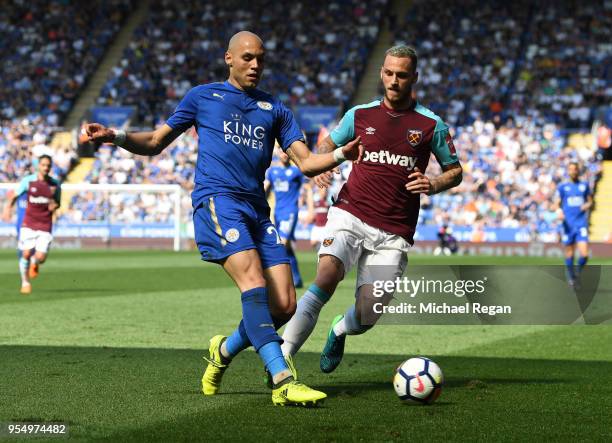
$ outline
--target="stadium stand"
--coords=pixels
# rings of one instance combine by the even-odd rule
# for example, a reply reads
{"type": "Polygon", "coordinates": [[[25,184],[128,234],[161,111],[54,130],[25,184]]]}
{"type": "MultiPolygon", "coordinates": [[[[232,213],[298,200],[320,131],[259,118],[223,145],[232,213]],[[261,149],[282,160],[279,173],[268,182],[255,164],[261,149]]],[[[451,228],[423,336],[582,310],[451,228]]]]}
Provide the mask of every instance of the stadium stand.
{"type": "Polygon", "coordinates": [[[532,19],[526,33],[528,39],[518,72],[517,82],[512,93],[509,109],[512,113],[530,116],[537,119],[560,124],[563,128],[589,128],[595,117],[594,112],[599,106],[609,106],[612,95],[612,45],[610,41],[610,30],[612,26],[612,3],[601,1],[580,2],[573,0],[559,2],[550,0],[538,1],[532,12],[532,19]]]}
{"type": "MultiPolygon", "coordinates": [[[[592,190],[601,176],[601,165],[593,150],[585,146],[578,149],[567,145],[567,139],[556,125],[551,124],[541,127],[535,124],[521,126],[510,124],[497,126],[491,121],[476,120],[473,124],[457,128],[455,142],[465,172],[462,184],[449,192],[436,195],[425,200],[422,205],[421,220],[424,224],[502,228],[518,228],[524,231],[524,240],[556,241],[559,219],[552,206],[556,196],[556,185],[568,178],[564,175],[568,162],[576,160],[585,167],[584,179],[588,180],[592,190]]],[[[439,172],[434,161],[429,171],[434,175],[439,172]]]]}
{"type": "Polygon", "coordinates": [[[51,155],[54,159],[53,172],[56,177],[64,177],[76,159],[76,154],[69,146],[63,145],[56,149],[51,142],[53,128],[45,123],[42,116],[31,118],[5,120],[0,127],[0,182],[14,182],[21,179],[30,172],[32,160],[44,154],[51,155]]]}
{"type": "MultiPolygon", "coordinates": [[[[233,1],[194,2],[188,10],[176,1],[151,0],[148,17],[136,31],[100,93],[98,105],[130,105],[138,107],[136,122],[146,128],[162,123],[188,89],[197,84],[225,79],[223,56],[228,38],[238,29],[249,28],[262,35],[268,51],[266,72],[262,86],[289,104],[347,105],[352,99],[362,69],[382,26],[390,26],[393,41],[414,44],[419,54],[420,81],[417,87],[418,98],[452,126],[465,172],[463,184],[450,192],[423,199],[420,224],[467,226],[522,229],[524,240],[556,241],[558,219],[552,208],[555,185],[562,180],[568,160],[579,160],[592,187],[597,184],[602,168],[588,140],[575,144],[576,137],[568,137],[568,128],[590,128],[598,107],[610,103],[610,45],[608,41],[612,7],[609,2],[532,2],[520,0],[511,4],[497,0],[439,1],[434,9],[425,0],[414,0],[405,15],[384,20],[387,1],[348,0],[297,2],[289,9],[278,2],[255,3],[251,11],[237,10],[233,1]]],[[[197,144],[195,132],[189,131],[158,157],[138,157],[111,146],[101,146],[84,181],[93,183],[148,184],[179,183],[186,192],[182,207],[186,221],[190,218],[189,192],[192,188],[197,144]]],[[[0,94],[5,115],[0,142],[0,181],[14,181],[21,177],[33,152],[41,152],[49,143],[50,127],[62,118],[72,97],[63,98],[49,110],[25,107],[19,91],[14,97],[0,94]]],[[[70,209],[61,215],[64,221],[107,220],[130,222],[168,221],[173,215],[169,205],[148,195],[116,194],[111,198],[85,193],[70,195],[70,209]]],[[[132,3],[116,0],[120,12],[110,19],[106,32],[98,39],[85,39],[87,45],[97,45],[95,51],[101,52],[132,3]]],[[[24,3],[12,2],[14,11],[0,15],[1,29],[10,29],[11,20],[27,15],[24,3]]],[[[3,81],[29,71],[28,60],[15,69],[16,59],[6,65],[13,70],[3,81]]],[[[58,70],[58,79],[80,78],[67,67],[58,70]]],[[[51,32],[52,25],[36,23],[30,33],[51,32]]],[[[50,87],[30,75],[31,89],[50,87]]],[[[66,57],[67,61],[84,51],[78,44],[66,57]]],[[[67,152],[62,152],[57,168],[65,168],[67,152]]],[[[7,48],[2,46],[2,60],[11,60],[7,48]]],[[[88,7],[90,12],[106,6],[94,2],[88,7]]],[[[61,4],[67,14],[74,14],[73,6],[61,4]]],[[[429,173],[437,174],[435,161],[431,161],[429,173]]],[[[31,9],[40,10],[45,2],[37,1],[31,9]]],[[[78,27],[66,31],[81,35],[78,27]]],[[[79,23],[87,24],[87,15],[79,23]]]]}
{"type": "Polygon", "coordinates": [[[2,135],[0,139],[0,182],[19,180],[29,171],[32,159],[45,153],[53,155],[55,159],[55,174],[63,178],[68,171],[75,155],[63,144],[56,150],[52,143],[52,135],[72,106],[75,98],[95,68],[101,55],[116,33],[132,6],[132,0],[119,0],[84,2],[69,2],[38,0],[26,1],[13,0],[3,2],[0,12],[0,31],[4,37],[0,41],[0,67],[2,74],[0,78],[0,123],[2,135]]]}
{"type": "Polygon", "coordinates": [[[4,120],[31,115],[42,116],[50,126],[58,126],[66,113],[71,107],[76,96],[91,74],[104,50],[120,27],[121,23],[131,8],[131,0],[113,0],[101,2],[65,2],[40,0],[24,1],[13,0],[3,3],[0,15],[0,31],[3,35],[0,45],[0,62],[2,69],[0,96],[0,114],[4,120]]]}
{"type": "Polygon", "coordinates": [[[588,128],[593,121],[595,110],[600,106],[609,106],[612,90],[610,86],[612,53],[609,40],[609,30],[612,25],[612,5],[608,2],[551,1],[531,2],[524,0],[510,3],[497,0],[478,1],[470,0],[459,2],[443,0],[432,9],[425,0],[415,0],[395,35],[395,40],[415,45],[421,58],[420,66],[421,78],[417,89],[419,97],[453,125],[471,124],[477,118],[486,120],[498,117],[503,121],[510,116],[519,119],[529,117],[534,119],[541,125],[554,122],[564,128],[588,128]]]}
{"type": "Polygon", "coordinates": [[[376,38],[387,0],[348,0],[296,2],[289,8],[283,2],[253,2],[248,10],[236,8],[236,2],[217,0],[206,2],[193,2],[187,11],[183,3],[166,0],[153,0],[150,6],[150,15],[143,25],[136,30],[119,65],[114,67],[98,101],[98,105],[135,105],[138,110],[137,122],[150,127],[167,117],[188,89],[198,84],[223,80],[227,74],[223,58],[228,39],[238,30],[249,29],[259,34],[265,42],[267,52],[266,61],[267,69],[261,88],[277,94],[286,104],[346,104],[353,94],[360,71],[376,38]]]}
{"type": "Polygon", "coordinates": [[[512,2],[470,0],[459,2],[448,0],[437,1],[435,7],[425,0],[415,0],[401,23],[397,28],[394,39],[396,43],[403,42],[415,46],[419,55],[419,68],[420,76],[417,88],[417,97],[452,126],[468,124],[477,118],[488,119],[504,113],[503,102],[512,85],[514,71],[524,45],[524,30],[528,23],[530,4],[527,0],[512,2]]]}

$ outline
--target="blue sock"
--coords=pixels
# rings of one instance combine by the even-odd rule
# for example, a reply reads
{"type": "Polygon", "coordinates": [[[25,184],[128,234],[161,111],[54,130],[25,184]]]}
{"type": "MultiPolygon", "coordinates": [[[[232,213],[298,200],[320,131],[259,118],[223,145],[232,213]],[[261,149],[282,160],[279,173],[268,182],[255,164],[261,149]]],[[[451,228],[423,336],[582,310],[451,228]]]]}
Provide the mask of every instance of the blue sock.
{"type": "Polygon", "coordinates": [[[271,342],[264,345],[260,348],[258,352],[261,358],[264,362],[266,368],[270,373],[273,376],[283,371],[288,369],[287,365],[283,356],[281,348],[279,342],[271,342]]]}
{"type": "MultiPolygon", "coordinates": [[[[246,333],[243,320],[241,320],[239,326],[226,340],[226,349],[231,358],[232,358],[242,351],[246,349],[252,345],[246,333]]],[[[276,331],[283,326],[290,320],[288,319],[282,319],[272,316],[276,331]]]]}
{"type": "Polygon", "coordinates": [[[298,263],[297,259],[293,250],[288,248],[287,252],[289,260],[292,273],[293,280],[295,286],[303,286],[303,281],[299,270],[298,263]]]}
{"type": "Polygon", "coordinates": [[[240,352],[251,346],[251,343],[247,336],[243,321],[241,320],[239,326],[226,340],[226,349],[231,359],[235,356],[240,352]]]}
{"type": "Polygon", "coordinates": [[[579,271],[582,271],[588,260],[588,256],[582,257],[581,255],[578,260],[578,265],[579,271]]]}
{"type": "Polygon", "coordinates": [[[565,263],[568,275],[570,279],[574,280],[575,278],[574,264],[574,260],[572,256],[571,258],[567,258],[565,259],[565,263]]]}
{"type": "Polygon", "coordinates": [[[276,332],[275,326],[269,309],[267,291],[265,287],[259,287],[246,291],[242,293],[242,304],[244,329],[249,340],[257,352],[263,346],[271,342],[275,342],[279,343],[283,341],[276,332]]]}

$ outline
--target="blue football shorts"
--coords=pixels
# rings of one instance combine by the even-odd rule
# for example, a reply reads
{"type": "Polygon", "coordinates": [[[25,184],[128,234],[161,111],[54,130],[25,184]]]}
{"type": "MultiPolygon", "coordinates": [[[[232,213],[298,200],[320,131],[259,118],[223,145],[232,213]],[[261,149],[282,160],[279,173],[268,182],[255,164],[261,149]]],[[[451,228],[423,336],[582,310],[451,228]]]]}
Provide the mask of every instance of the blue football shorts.
{"type": "Polygon", "coordinates": [[[579,242],[588,242],[588,228],[585,226],[571,226],[564,223],[562,231],[562,241],[564,245],[572,245],[579,242]]]}
{"type": "Polygon", "coordinates": [[[291,241],[295,240],[295,231],[298,219],[298,212],[291,212],[289,213],[285,213],[275,214],[275,223],[278,229],[278,231],[282,239],[291,241]]]}
{"type": "Polygon", "coordinates": [[[277,229],[270,220],[268,207],[260,207],[249,202],[229,195],[218,195],[206,199],[195,208],[193,215],[195,235],[195,240],[203,260],[213,262],[218,262],[240,251],[257,249],[264,269],[283,263],[290,263],[277,229]]]}

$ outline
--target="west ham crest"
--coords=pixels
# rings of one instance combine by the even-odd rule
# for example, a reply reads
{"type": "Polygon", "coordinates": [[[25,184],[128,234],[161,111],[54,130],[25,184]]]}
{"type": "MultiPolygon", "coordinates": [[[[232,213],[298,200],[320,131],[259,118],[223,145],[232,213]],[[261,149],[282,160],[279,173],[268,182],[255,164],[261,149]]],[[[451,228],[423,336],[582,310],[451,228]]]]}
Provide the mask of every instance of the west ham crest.
{"type": "Polygon", "coordinates": [[[422,139],[422,130],[414,129],[409,129],[407,133],[407,140],[410,145],[414,147],[421,143],[422,139]]]}
{"type": "Polygon", "coordinates": [[[322,244],[324,247],[328,247],[333,243],[334,239],[335,238],[331,237],[329,238],[325,238],[322,243],[322,244]]]}

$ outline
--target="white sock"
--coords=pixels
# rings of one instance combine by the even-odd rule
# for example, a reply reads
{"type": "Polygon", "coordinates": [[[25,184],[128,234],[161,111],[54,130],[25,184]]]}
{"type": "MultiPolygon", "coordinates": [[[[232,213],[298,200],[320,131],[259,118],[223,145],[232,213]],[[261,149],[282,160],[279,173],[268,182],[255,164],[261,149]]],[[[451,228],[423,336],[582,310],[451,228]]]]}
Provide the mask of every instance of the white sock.
{"type": "Polygon", "coordinates": [[[19,266],[22,283],[22,285],[27,284],[29,284],[28,273],[29,266],[30,262],[30,260],[23,257],[19,259],[19,266]]]}
{"type": "Polygon", "coordinates": [[[334,325],[333,330],[335,335],[338,336],[346,335],[346,330],[345,317],[343,317],[339,322],[334,325]]]}
{"type": "Polygon", "coordinates": [[[39,262],[37,258],[35,257],[37,256],[32,256],[30,259],[30,263],[33,264],[38,264],[39,262]]]}
{"type": "Polygon", "coordinates": [[[357,318],[356,310],[354,305],[351,305],[345,313],[343,318],[335,325],[333,329],[336,336],[347,335],[358,335],[364,333],[368,328],[361,327],[362,326],[357,318]]]}
{"type": "Polygon", "coordinates": [[[296,311],[292,318],[285,327],[282,338],[284,342],[281,347],[284,355],[295,355],[311,334],[317,322],[319,314],[325,302],[311,290],[312,285],[298,301],[296,311]]]}

